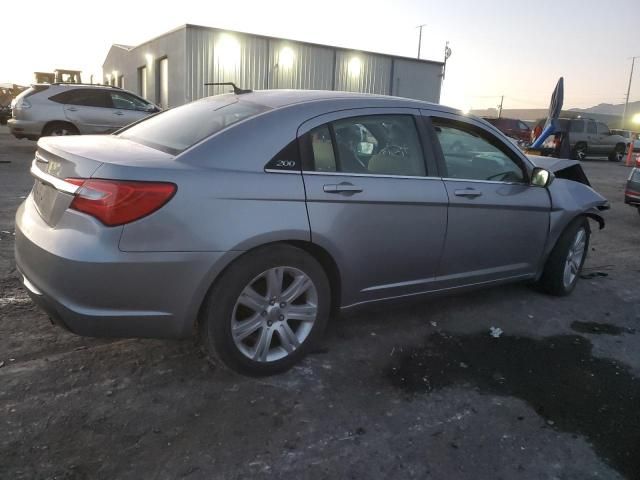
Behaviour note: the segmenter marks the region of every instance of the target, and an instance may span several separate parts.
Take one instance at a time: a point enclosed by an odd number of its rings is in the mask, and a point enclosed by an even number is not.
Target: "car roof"
[[[292,105],[310,102],[317,102],[337,100],[348,100],[352,102],[362,102],[364,107],[365,106],[375,102],[375,106],[382,107],[386,106],[391,107],[426,108],[455,113],[460,113],[460,111],[452,108],[429,102],[406,98],[383,95],[340,91],[308,90],[293,90],[276,89],[272,90],[259,90],[237,95],[244,100],[261,104],[274,109]]]

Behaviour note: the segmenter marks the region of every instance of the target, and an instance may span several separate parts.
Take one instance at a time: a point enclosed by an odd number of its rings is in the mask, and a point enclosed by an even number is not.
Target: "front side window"
[[[240,101],[234,97],[225,95],[208,98],[171,109],[149,118],[132,126],[121,132],[118,136],[173,154],[179,153],[202,140],[235,123],[269,110],[269,107],[245,101]]]
[[[515,182],[525,182],[525,176],[521,167],[501,148],[497,147],[498,139],[489,139],[488,135],[481,133],[479,129],[464,125],[434,120],[434,126],[443,155],[447,178],[492,181]]]
[[[597,126],[598,130],[598,134],[605,135],[610,135],[610,133],[609,129],[607,125],[603,123],[598,123]]]
[[[587,122],[587,133],[589,134],[593,134],[597,133],[596,129],[596,125],[595,122],[591,121]]]
[[[529,129],[528,125],[521,121],[519,121],[518,124],[518,128],[521,130],[529,130]]]
[[[114,108],[119,109],[131,110],[146,111],[149,105],[148,103],[134,96],[124,92],[112,91],[110,94],[113,105]]]
[[[411,115],[372,115],[339,120],[316,128],[307,135],[310,150],[309,154],[313,160],[312,170],[321,171],[380,175],[425,176],[426,172],[422,149],[414,119]]]

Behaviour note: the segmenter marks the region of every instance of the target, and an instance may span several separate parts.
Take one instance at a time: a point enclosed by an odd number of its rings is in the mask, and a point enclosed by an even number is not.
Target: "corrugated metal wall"
[[[391,62],[393,61],[388,57],[378,55],[338,50],[336,53],[336,82],[335,89],[345,91],[384,94],[390,94]]]
[[[189,101],[229,91],[228,87],[204,87],[205,82],[233,82],[243,88],[259,89],[276,88],[336,90],[383,94],[410,92],[422,99],[439,101],[441,65],[434,63],[412,61],[402,63],[398,71],[394,71],[394,63],[400,60],[385,55],[353,51],[238,33],[188,25],[186,29],[186,85],[185,98]],[[412,82],[420,83],[410,89],[405,88]],[[412,78],[400,78],[410,71]],[[412,68],[401,68],[408,65]],[[392,90],[392,74],[394,86]]]
[[[267,89],[266,75],[268,70],[268,44],[266,40],[261,38],[247,35],[240,35],[197,28],[189,28],[187,34],[187,71],[191,78],[187,78],[187,88],[191,87],[191,91],[186,94],[193,100],[207,96],[227,92],[230,88],[215,86],[203,86],[209,82],[232,82],[244,88],[257,89]]]
[[[334,59],[334,51],[330,48],[301,44],[285,41],[269,40],[269,62],[270,68],[268,80],[268,88],[332,90],[334,86],[334,73],[333,69]]]

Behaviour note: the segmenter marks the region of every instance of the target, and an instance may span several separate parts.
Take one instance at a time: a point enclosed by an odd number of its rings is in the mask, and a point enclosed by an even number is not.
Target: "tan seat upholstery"
[[[424,166],[422,164],[418,165],[413,157],[409,156],[404,157],[402,156],[386,154],[383,153],[374,155],[370,160],[368,164],[368,169],[370,173],[377,174],[395,175],[418,176],[425,176]]]
[[[333,148],[331,142],[319,142],[313,142],[313,151],[315,162],[315,171],[335,171],[336,168]]]

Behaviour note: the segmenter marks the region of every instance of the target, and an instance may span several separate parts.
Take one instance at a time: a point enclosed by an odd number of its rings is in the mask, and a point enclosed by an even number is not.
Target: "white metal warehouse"
[[[229,91],[228,87],[204,86],[208,82],[235,82],[240,88],[271,89],[275,88],[336,90],[394,95],[439,103],[443,62],[415,59],[302,42],[187,24],[137,46],[112,45],[103,64],[104,82],[131,90],[164,108],[177,106],[203,97]]]

